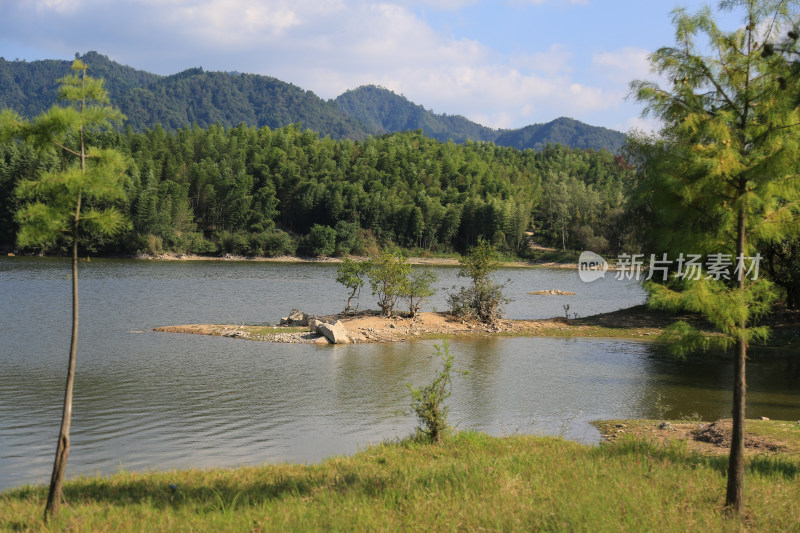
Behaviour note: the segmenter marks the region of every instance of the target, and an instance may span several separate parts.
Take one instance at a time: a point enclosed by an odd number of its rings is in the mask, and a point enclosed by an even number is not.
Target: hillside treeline
[[[426,137],[419,131],[392,134],[359,141],[320,139],[318,133],[293,126],[276,129],[241,126],[226,129],[220,126],[183,128],[170,133],[159,126],[139,134],[130,129],[97,135],[91,142],[118,149],[128,156],[127,199],[120,207],[129,217],[130,228],[111,240],[85,236],[80,243],[84,254],[129,254],[163,252],[278,256],[283,254],[326,255],[369,252],[385,244],[438,252],[463,251],[481,239],[490,240],[508,253],[524,255],[528,252],[528,230],[534,230],[538,242],[568,249],[588,248],[601,252],[618,252],[627,244],[622,217],[634,172],[618,157],[605,151],[573,150],[557,145],[538,151],[501,147],[490,143],[442,143]],[[14,187],[19,180],[65,163],[56,152],[40,153],[22,142],[0,145],[0,246],[13,249],[16,235]],[[51,243],[44,252],[60,253],[67,241]]]

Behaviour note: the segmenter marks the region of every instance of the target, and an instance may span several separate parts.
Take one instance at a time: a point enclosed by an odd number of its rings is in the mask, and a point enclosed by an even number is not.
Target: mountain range
[[[332,100],[324,100],[312,92],[269,76],[231,72],[209,72],[197,67],[167,76],[161,76],[122,65],[97,52],[89,52],[79,57],[89,66],[91,75],[104,78],[112,103],[127,116],[126,124],[136,131],[151,129],[158,123],[170,131],[194,124],[204,128],[215,123],[230,127],[244,123],[251,126],[277,128],[296,123],[334,139],[347,138],[358,140],[368,137],[408,130],[422,130],[424,135],[445,142],[483,141],[523,149],[542,149],[548,144],[559,144],[580,149],[602,149],[618,153],[625,140],[623,132],[590,125],[563,116],[545,124],[534,124],[518,129],[494,129],[475,123],[460,115],[437,114],[383,87],[368,85],[349,90]],[[62,60],[10,61],[0,58],[0,109],[9,108],[30,119],[56,103],[58,79],[68,74],[71,62]]]

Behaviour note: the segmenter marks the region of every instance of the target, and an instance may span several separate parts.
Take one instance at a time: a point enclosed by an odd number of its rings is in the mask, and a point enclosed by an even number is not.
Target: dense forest
[[[298,253],[303,255],[365,253],[389,244],[432,251],[463,251],[483,237],[510,253],[523,255],[528,249],[527,230],[535,228],[538,240],[566,248],[589,247],[600,252],[620,250],[626,243],[620,223],[633,172],[619,157],[605,151],[575,150],[555,145],[540,151],[514,149],[487,143],[443,143],[426,137],[419,131],[391,134],[359,141],[330,139],[294,125],[276,129],[239,126],[227,129],[220,126],[183,128],[171,133],[159,126],[138,134],[131,130],[99,134],[92,143],[121,150],[130,160],[127,184],[127,202],[119,206],[132,222],[128,232],[109,240],[85,238],[81,244],[84,254],[131,254],[166,251],[206,254],[278,255]],[[16,230],[13,214],[19,208],[12,192],[17,181],[63,164],[57,153],[41,154],[23,142],[0,145],[0,245],[13,248]],[[47,251],[55,254],[64,249],[66,241],[52,243]]]
[[[89,143],[120,150],[129,159],[125,201],[117,206],[131,222],[127,230],[113,237],[81,236],[81,254],[130,255],[165,252],[247,256],[368,254],[388,245],[415,249],[419,252],[462,252],[483,238],[509,254],[532,257],[528,235],[532,230],[536,242],[563,250],[590,250],[610,256],[661,248],[652,238],[663,233],[663,211],[656,208],[648,167],[655,159],[642,150],[641,140],[628,139],[624,157],[588,147],[603,140],[593,137],[600,129],[577,132],[580,123],[566,118],[512,132],[486,129],[457,117],[435,115],[382,88],[367,87],[345,93],[338,102],[325,102],[293,86],[259,76],[207,73],[197,69],[165,78],[123,67],[103,58],[92,70],[106,76],[109,91],[129,95],[127,101],[157,111],[159,103],[139,86],[162,86],[162,95],[181,95],[175,101],[216,102],[201,109],[226,109],[226,113],[204,116],[203,121],[218,121],[202,128],[190,105],[163,125],[138,129],[129,120],[122,130],[94,135]],[[16,141],[0,144],[0,249],[17,250],[15,212],[21,207],[13,192],[20,181],[67,165],[61,153],[36,151],[26,143]],[[31,70],[0,59],[0,94],[22,115],[31,115],[52,98],[61,62],[34,62]],[[288,102],[306,102],[309,115],[331,118],[318,131],[297,123],[279,127],[249,124],[255,115],[232,115],[230,101],[252,101],[243,93],[230,90],[225,79],[277,86],[278,92],[264,97],[264,108],[287,111],[275,123],[289,121]],[[796,235],[786,239],[758,242],[763,271],[781,287],[788,305],[800,306],[800,246]],[[458,125],[472,129],[459,142],[436,140],[429,133],[441,134]],[[66,253],[66,238],[26,252]],[[514,147],[468,138],[492,133]],[[373,136],[355,127],[365,123],[382,134]],[[406,129],[422,121],[425,128],[388,134],[391,129]],[[237,126],[228,126],[232,116],[242,121]],[[543,141],[548,138],[561,140],[561,145]],[[176,79],[185,83],[166,89]],[[38,87],[28,93],[18,87]],[[17,70],[10,77],[9,64]]]
[[[548,144],[561,144],[575,148],[603,149],[618,153],[625,140],[625,134],[605,128],[592,126],[567,118],[559,118],[547,124],[535,124],[516,130],[500,130],[488,128],[457,115],[436,114],[384,88],[366,85],[346,92],[335,99],[327,101],[296,86],[268,76],[225,72],[208,72],[198,67],[168,76],[160,76],[121,65],[96,52],[89,52],[81,57],[94,77],[103,78],[112,102],[127,116],[127,123],[135,132],[142,132],[159,124],[169,132],[194,124],[206,128],[217,124],[229,128],[243,124],[260,128],[266,126],[275,129],[299,123],[305,128],[335,139],[363,140],[370,136],[407,131],[422,130],[426,136],[445,142],[488,141],[502,146],[541,149]],[[49,60],[28,62],[0,59],[0,109],[9,108],[28,118],[36,116],[56,103],[57,80],[69,72],[70,61]]]

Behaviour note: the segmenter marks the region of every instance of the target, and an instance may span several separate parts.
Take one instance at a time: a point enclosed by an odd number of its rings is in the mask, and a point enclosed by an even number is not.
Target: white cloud
[[[548,75],[554,75],[568,72],[572,70],[571,63],[573,59],[573,55],[563,44],[552,44],[547,51],[530,54],[518,54],[511,57],[511,63],[516,67],[539,72]]]
[[[76,10],[81,7],[82,1],[80,0],[35,0],[35,9],[40,13],[51,11],[62,13]]]
[[[450,11],[457,10],[470,5],[476,4],[479,0],[407,0],[403,3],[407,5],[415,5],[426,8]]]
[[[311,19],[325,17],[342,10],[344,6],[343,1],[285,0],[260,1],[256,0],[203,0],[199,1],[179,0],[133,0],[133,3],[144,4],[153,12],[153,24],[168,28],[179,35],[200,40],[197,44],[204,46],[247,45],[253,47],[284,35],[287,30],[297,27],[301,27]]]
[[[653,75],[650,65],[649,59],[650,51],[644,49],[633,47],[626,47],[615,51],[598,53],[592,55],[592,61],[595,66],[601,69],[609,79],[619,82],[626,83],[636,79],[652,79]]]
[[[623,123],[614,128],[624,132],[639,131],[648,134],[657,133],[663,125],[660,120],[651,118],[632,117]]]
[[[460,114],[491,127],[521,126],[532,121],[545,121],[560,115],[576,116],[580,113],[611,109],[617,106],[624,95],[577,82],[570,77],[572,54],[564,46],[554,45],[541,52],[516,56],[510,61],[498,60],[494,51],[474,40],[448,38],[439,34],[411,12],[399,5],[383,4],[376,6],[351,7],[345,12],[351,21],[340,21],[341,34],[325,36],[328,48],[336,56],[305,64],[283,65],[284,76],[277,76],[313,90],[325,98],[331,98],[350,88],[369,83],[382,85],[438,113]]]
[[[594,65],[610,74],[596,83],[574,75],[574,55],[568,46],[550,43],[507,57],[479,41],[438,32],[408,6],[422,6],[421,0],[372,2],[368,0],[118,0],[111,6],[99,0],[38,0],[71,7],[70,15],[43,17],[24,5],[13,8],[15,18],[23,23],[19,29],[0,21],[0,32],[30,33],[38,46],[59,50],[64,58],[77,51],[97,50],[126,65],[166,75],[199,65],[208,70],[231,70],[268,75],[313,91],[323,98],[331,98],[362,84],[380,84],[438,113],[459,114],[492,127],[517,127],[534,122],[544,122],[563,115],[586,120],[586,116],[617,109],[628,87],[614,80],[640,71],[646,51],[631,48],[594,55]],[[425,3],[427,9],[455,10],[475,0],[439,0]]]

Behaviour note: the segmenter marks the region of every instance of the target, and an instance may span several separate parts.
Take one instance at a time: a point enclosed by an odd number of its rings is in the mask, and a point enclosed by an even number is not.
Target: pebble
[[[271,337],[272,342],[291,343],[315,343],[319,337],[313,337],[307,336],[303,333],[280,333]]]

